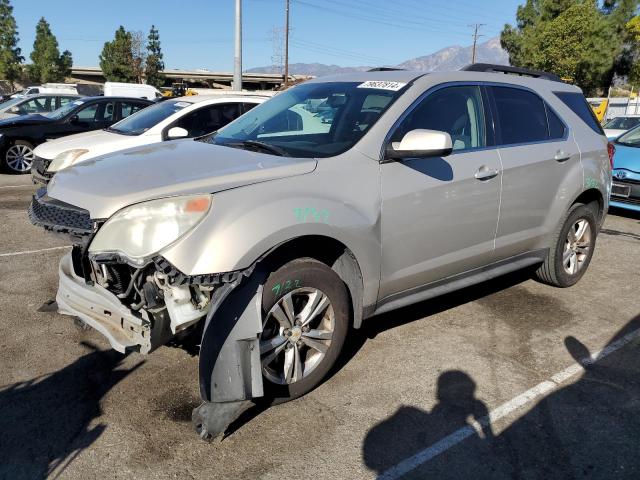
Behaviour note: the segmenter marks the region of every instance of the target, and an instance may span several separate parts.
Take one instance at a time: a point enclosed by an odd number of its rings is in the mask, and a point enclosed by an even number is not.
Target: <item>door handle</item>
[[[555,155],[554,158],[556,161],[561,163],[566,161],[570,159],[571,158],[571,154],[567,153],[562,150],[558,150]]]
[[[482,181],[484,180],[488,180],[495,177],[500,173],[497,169],[491,169],[483,165],[483,166],[478,169],[474,176],[477,179]]]

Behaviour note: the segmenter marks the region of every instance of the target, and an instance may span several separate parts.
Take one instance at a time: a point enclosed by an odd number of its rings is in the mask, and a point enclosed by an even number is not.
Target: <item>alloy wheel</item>
[[[588,221],[584,219],[578,219],[569,230],[565,242],[563,254],[563,268],[567,274],[574,275],[582,269],[588,257],[592,242],[592,234],[591,227]]]
[[[334,310],[328,297],[321,290],[305,287],[293,290],[281,297],[265,316],[260,343],[260,350],[263,375],[271,382],[282,385],[295,383],[308,376],[323,360],[331,343],[335,326]]]
[[[9,168],[16,172],[23,173],[30,170],[34,159],[33,149],[26,145],[18,144],[10,147],[6,153],[6,163]]]

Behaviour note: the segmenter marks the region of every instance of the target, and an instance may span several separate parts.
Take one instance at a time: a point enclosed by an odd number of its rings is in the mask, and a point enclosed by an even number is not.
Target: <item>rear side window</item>
[[[545,105],[541,98],[529,91],[516,88],[504,87],[491,87],[495,101],[497,112],[497,125],[500,136],[500,144],[505,145],[545,141],[549,139],[549,130]]]
[[[547,116],[549,127],[549,134],[551,140],[560,139],[564,138],[566,127],[556,114],[547,105]]]
[[[554,92],[554,94],[578,116],[580,117],[582,121],[590,127],[595,132],[604,135],[604,132],[593,111],[582,94],[577,92]]]

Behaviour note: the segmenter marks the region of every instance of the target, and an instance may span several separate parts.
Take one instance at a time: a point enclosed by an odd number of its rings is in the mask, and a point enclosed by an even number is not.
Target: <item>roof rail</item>
[[[555,74],[547,72],[517,67],[484,63],[472,63],[460,69],[464,71],[512,74],[549,80],[551,81],[562,82],[561,78]]]
[[[406,70],[406,69],[394,67],[375,67],[368,70],[366,71],[369,72],[376,72],[395,71],[402,71]]]

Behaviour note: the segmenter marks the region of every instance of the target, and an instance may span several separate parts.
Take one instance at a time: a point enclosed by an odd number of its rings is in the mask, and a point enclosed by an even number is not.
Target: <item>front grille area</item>
[[[640,206],[640,198],[626,198],[622,197],[612,196],[611,198],[611,202],[615,202],[627,204],[636,206]]]
[[[37,194],[33,198],[28,212],[31,222],[36,225],[41,226],[48,230],[63,233],[68,233],[77,236],[87,236],[93,233],[93,224],[88,211],[48,197],[45,189],[40,189]]]

